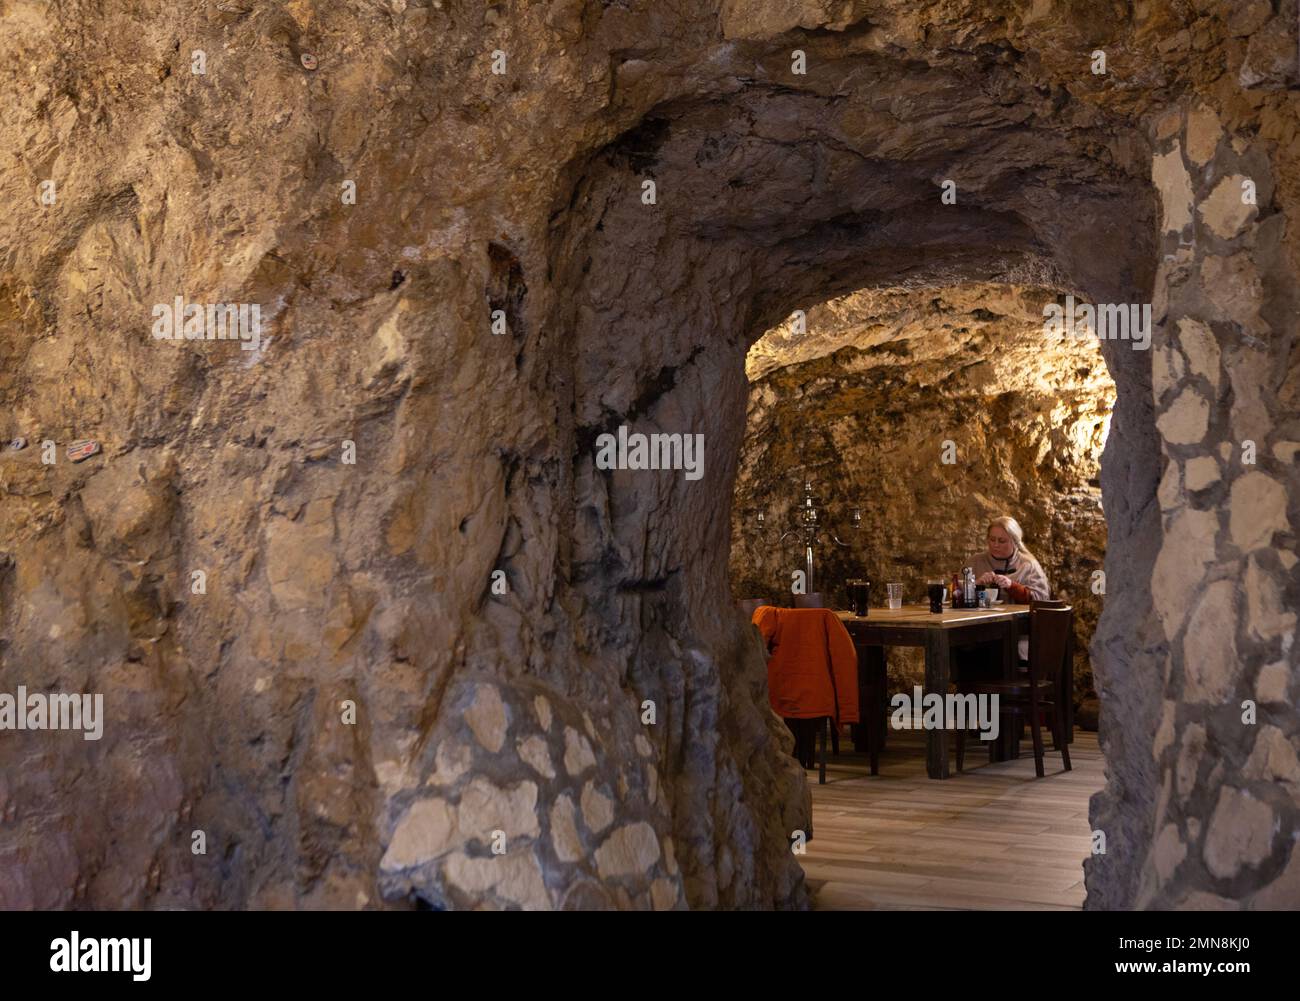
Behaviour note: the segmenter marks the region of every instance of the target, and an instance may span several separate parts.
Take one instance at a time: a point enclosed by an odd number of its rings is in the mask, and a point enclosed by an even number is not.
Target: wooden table
[[[885,726],[884,648],[891,646],[923,647],[925,651],[925,677],[922,694],[936,693],[946,697],[951,677],[951,651],[990,643],[997,646],[1003,679],[1013,679],[1016,668],[1018,640],[1028,620],[1030,606],[1005,604],[989,609],[946,609],[940,614],[930,614],[928,603],[919,605],[906,605],[899,609],[870,608],[866,617],[859,618],[851,612],[836,612],[853,639],[858,652],[862,713],[872,712],[880,723],[873,732],[883,733]],[[948,748],[950,732],[946,729],[927,730],[927,773],[932,780],[949,778]],[[989,752],[995,761],[1013,756],[1016,740],[1011,727],[1003,727]]]

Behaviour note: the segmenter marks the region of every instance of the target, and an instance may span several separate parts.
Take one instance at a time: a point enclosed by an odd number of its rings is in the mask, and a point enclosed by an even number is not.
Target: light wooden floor
[[[985,751],[968,749],[965,771],[949,779],[937,782],[926,777],[923,732],[890,732],[878,776],[871,777],[864,757],[849,754],[828,764],[826,786],[818,785],[816,769],[808,771],[813,800],[813,837],[801,859],[817,910],[908,909],[1080,909],[1084,898],[1082,862],[1092,848],[1087,814],[1089,797],[1104,785],[1104,763],[1095,734],[1076,730],[1071,752],[1073,771],[1063,772],[1060,756],[1049,751],[1045,759],[1046,778],[1035,779],[1031,743],[1023,742],[1020,759],[989,765]]]

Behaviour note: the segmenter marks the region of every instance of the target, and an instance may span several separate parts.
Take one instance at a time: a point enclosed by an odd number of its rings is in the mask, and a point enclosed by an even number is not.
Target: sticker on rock
[[[82,461],[100,452],[100,446],[98,442],[93,440],[81,440],[70,444],[67,448],[67,458],[74,463]]]
[[[10,450],[15,451],[19,451],[25,448],[27,444],[27,439],[23,437],[16,437],[10,441],[9,446]]]

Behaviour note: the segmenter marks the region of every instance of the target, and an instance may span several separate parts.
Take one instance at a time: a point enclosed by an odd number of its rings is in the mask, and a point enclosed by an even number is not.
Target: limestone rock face
[[[1102,675],[1102,699],[1138,701],[1154,686],[1176,710],[1151,749],[1153,767],[1144,770],[1135,754],[1093,804],[1093,825],[1123,833],[1121,857],[1096,857],[1087,864],[1092,905],[1294,908],[1297,904],[1295,832],[1299,823],[1294,720],[1278,725],[1269,707],[1287,703],[1295,669],[1297,467],[1284,441],[1297,421],[1296,401],[1285,388],[1296,379],[1297,354],[1293,338],[1275,339],[1296,309],[1296,244],[1279,238],[1282,214],[1295,218],[1296,156],[1265,156],[1263,148],[1231,133],[1246,121],[1230,87],[1216,112],[1190,102],[1155,138],[1156,169],[1183,146],[1197,219],[1164,236],[1155,296],[1164,302],[1166,321],[1158,347],[1176,359],[1168,378],[1152,384],[1169,492],[1161,486],[1161,543],[1150,591],[1162,630],[1150,632],[1160,682]],[[1242,86],[1265,89],[1288,62],[1248,29],[1267,12],[1245,4],[1234,21],[1252,39],[1239,73]],[[1151,825],[1138,825],[1117,806],[1122,800],[1151,796]],[[1101,733],[1108,758],[1133,741],[1104,714]],[[1135,895],[1118,891],[1097,875],[1108,870],[1134,872]],[[1163,831],[1153,849],[1145,841],[1154,828]],[[1296,135],[1293,124],[1277,135]],[[1274,195],[1285,184],[1293,194]]]
[[[1294,830],[1294,800],[1241,773],[1255,733],[1207,704],[1179,714],[1163,757],[1150,753],[1163,700],[1182,701],[1184,637],[1166,634],[1152,608],[1152,566],[1199,581],[1235,579],[1247,557],[1294,608],[1297,471],[1273,446],[1299,440],[1300,367],[1294,347],[1300,199],[1293,72],[1294,0],[1248,9],[1228,0],[1173,5],[949,3],[945,0],[473,3],[438,0],[209,4],[64,2],[0,4],[0,440],[25,436],[27,449],[0,452],[0,689],[104,693],[104,736],[29,731],[0,738],[0,907],[803,907],[809,901],[788,838],[808,824],[808,787],[767,704],[761,646],[731,609],[727,575],[731,498],[745,424],[747,346],[795,308],[860,290],[986,283],[1074,288],[1098,302],[1153,302],[1159,350],[1186,355],[1154,396],[1150,356],[1108,341],[1101,350],[1118,392],[1100,478],[1107,517],[1107,597],[1092,648],[1110,783],[1092,811],[1112,848],[1088,865],[1089,907],[1274,900],[1296,881],[1287,838],[1266,835],[1265,811]],[[1189,723],[1203,724],[1225,784],[1253,803],[1246,851],[1229,825],[1207,845],[1218,789],[1160,796]],[[594,466],[596,438],[619,429],[705,435],[705,477]],[[1232,696],[1287,690],[1297,651],[1238,604]],[[156,308],[258,305],[257,340],[156,338]],[[1242,507],[1213,537],[1211,558],[1163,552],[1166,517]],[[1161,437],[1155,421],[1188,391],[1205,400],[1204,435]],[[1199,211],[1224,176],[1253,180],[1256,215],[1217,201]],[[1221,479],[1186,497],[1182,466],[1215,454]],[[1185,353],[1172,334],[1185,319],[1209,329],[1219,352]],[[65,446],[89,437],[102,452],[73,464]],[[1104,75],[1089,70],[1093,49],[1109,55]],[[1242,519],[1264,511],[1269,537]],[[1187,373],[1211,357],[1219,376]],[[1272,720],[1292,740],[1294,715]]]
[[[1087,651],[1104,599],[1105,527],[1098,476],[1115,394],[1095,338],[1059,337],[1045,331],[1045,308],[1067,293],[1051,289],[976,284],[956,287],[857,293],[809,309],[801,327],[791,321],[766,334],[750,350],[746,367],[752,381],[733,512],[730,577],[736,597],[764,597],[789,605],[793,571],[805,568],[799,509],[810,480],[822,518],[822,544],[816,548],[813,586],[838,607],[846,607],[845,579],[863,575],[874,582],[873,604],[883,604],[885,582],[903,582],[905,602],[922,601],[928,577],[949,578],[983,548],[988,521],[1005,513],[1016,517],[1026,532],[1026,543],[1042,563],[1055,594],[1072,600],[1076,617],[1076,686],[1081,700],[1092,684]],[[892,682],[909,689],[924,673],[921,652],[894,648],[888,655]]]

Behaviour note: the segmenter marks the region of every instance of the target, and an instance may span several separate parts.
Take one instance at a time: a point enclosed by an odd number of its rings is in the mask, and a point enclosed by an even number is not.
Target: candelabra
[[[805,585],[807,593],[814,593],[814,573],[815,549],[824,544],[822,537],[823,531],[835,545],[847,548],[849,544],[839,539],[837,535],[828,528],[823,530],[811,481],[805,481],[803,505],[796,509],[797,526],[781,534],[779,541],[783,543],[792,536],[800,538],[803,544],[806,573]],[[852,529],[861,528],[861,509],[856,506],[851,509]],[[765,521],[764,515],[759,513],[757,519],[759,526],[763,528]]]

